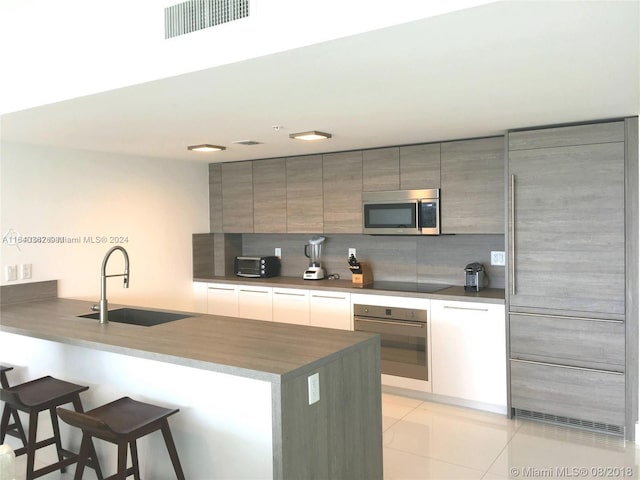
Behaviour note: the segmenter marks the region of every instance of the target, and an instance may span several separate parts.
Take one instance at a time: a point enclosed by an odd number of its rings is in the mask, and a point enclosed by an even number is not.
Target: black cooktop
[[[423,293],[433,293],[450,287],[452,285],[442,284],[409,282],[408,282],[378,281],[370,285],[363,287],[367,289],[397,291]]]

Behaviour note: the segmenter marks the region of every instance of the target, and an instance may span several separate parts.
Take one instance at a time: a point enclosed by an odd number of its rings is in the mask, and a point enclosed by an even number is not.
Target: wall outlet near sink
[[[505,266],[506,260],[506,256],[504,251],[491,251],[491,265],[494,266]]]
[[[353,255],[355,258],[356,256],[356,248],[349,248],[348,251],[348,258],[349,258]]]
[[[274,251],[274,255],[279,258],[281,258],[282,254],[282,251],[280,247],[275,247]]]

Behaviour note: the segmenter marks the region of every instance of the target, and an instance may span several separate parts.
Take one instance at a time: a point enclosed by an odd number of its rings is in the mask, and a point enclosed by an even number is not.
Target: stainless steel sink
[[[149,327],[193,316],[192,314],[167,312],[129,308],[118,308],[120,309],[109,310],[108,317],[110,322],[124,323],[129,324]],[[100,313],[98,312],[77,316],[79,317],[99,320]]]

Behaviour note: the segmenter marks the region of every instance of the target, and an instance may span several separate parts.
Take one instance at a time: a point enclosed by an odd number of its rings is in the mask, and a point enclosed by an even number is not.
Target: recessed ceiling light
[[[236,144],[237,144],[249,146],[261,144],[261,142],[250,140],[240,140],[238,141],[234,141],[231,143]]]
[[[331,138],[332,136],[331,134],[318,131],[310,131],[306,132],[289,134],[290,138],[301,140],[318,140]]]
[[[204,152],[208,152],[221,151],[227,149],[225,148],[227,147],[208,144],[203,144],[199,145],[193,145],[186,147],[191,151]]]

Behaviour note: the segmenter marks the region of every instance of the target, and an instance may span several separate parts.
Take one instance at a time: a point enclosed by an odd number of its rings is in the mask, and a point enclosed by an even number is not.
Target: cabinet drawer
[[[625,328],[623,322],[566,317],[519,314],[510,314],[510,340],[511,358],[538,360],[575,366],[592,368],[611,369],[623,371],[625,363]]]
[[[553,415],[619,426],[625,423],[625,378],[623,374],[610,372],[516,360],[511,360],[511,400],[513,408]]]

